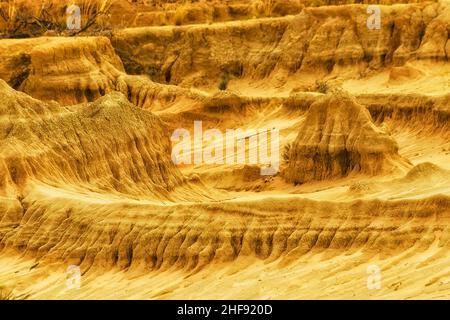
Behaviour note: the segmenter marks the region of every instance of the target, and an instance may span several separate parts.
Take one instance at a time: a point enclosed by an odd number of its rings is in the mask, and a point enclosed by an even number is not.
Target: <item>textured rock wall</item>
[[[385,66],[402,65],[405,61],[417,59],[447,60],[449,56],[448,29],[450,18],[448,5],[433,3],[420,3],[422,4],[382,6],[381,30],[368,30],[366,23],[368,15],[366,11],[367,6],[359,5],[311,8],[306,8],[297,16],[274,19],[242,21],[226,24],[153,28],[145,28],[122,30],[114,33],[113,44],[129,72],[148,75],[158,82],[190,85],[205,82],[212,78],[217,84],[220,74],[226,72],[236,77],[264,78],[276,73],[278,78],[301,72],[309,74],[313,71],[319,74],[342,73],[344,67],[354,75],[359,75]]]
[[[170,191],[183,182],[183,178],[170,159],[171,147],[168,130],[158,117],[131,104],[119,93],[111,93],[91,104],[81,105],[66,109],[55,103],[47,104],[15,91],[0,79],[0,90],[2,97],[0,104],[1,115],[0,140],[0,191],[3,196],[21,196],[30,181],[37,181],[52,185],[65,184],[83,186],[91,191],[116,193],[143,194],[149,196],[166,197]]]
[[[344,177],[354,173],[360,173],[374,175],[388,172],[401,163],[407,166],[408,162],[400,158],[395,140],[375,126],[367,109],[348,94],[343,92],[331,92],[311,105],[306,115],[297,137],[293,143],[289,154],[288,165],[283,175],[287,181],[295,183],[303,183],[315,180],[323,180]]]
[[[0,212],[0,221],[6,221],[0,231],[0,250],[14,250],[43,262],[54,262],[80,265],[83,271],[96,268],[104,271],[111,267],[162,270],[172,269],[198,270],[213,262],[229,262],[241,257],[255,257],[269,261],[284,257],[294,258],[306,253],[329,252],[372,252],[386,256],[398,254],[412,247],[423,250],[435,245],[447,249],[450,243],[448,222],[450,218],[449,199],[444,196],[421,200],[395,201],[357,201],[350,203],[338,203],[318,202],[303,199],[291,200],[230,203],[169,206],[102,204],[79,202],[67,199],[32,197],[24,199],[16,217],[8,215],[14,221],[7,225],[4,212]],[[21,228],[13,228],[20,220]]]
[[[0,78],[6,81],[13,87],[41,100],[47,101],[54,100],[66,105],[92,101],[114,90],[116,79],[123,70],[122,62],[115,53],[108,38],[102,37],[81,37],[79,38],[41,38],[22,40],[4,40],[0,42],[0,56],[4,63],[0,67]]]

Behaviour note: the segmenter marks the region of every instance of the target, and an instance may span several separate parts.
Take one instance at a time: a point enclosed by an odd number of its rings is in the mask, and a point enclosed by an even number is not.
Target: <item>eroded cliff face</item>
[[[296,183],[303,183],[315,180],[324,180],[338,177],[339,178],[355,173],[374,175],[385,173],[393,170],[397,165],[408,167],[408,162],[398,155],[398,146],[392,137],[378,129],[372,121],[370,114],[364,106],[357,103],[355,99],[347,93],[334,91],[330,93],[311,105],[306,115],[297,137],[291,147],[285,176],[288,181]]]
[[[217,81],[219,75],[224,72],[239,78],[260,78],[276,77],[281,83],[286,82],[289,75],[315,72],[314,77],[319,78],[330,73],[335,75],[347,72],[354,76],[387,66],[400,65],[409,60],[433,59],[446,61],[448,57],[448,37],[449,9],[445,4],[425,4],[382,6],[382,22],[380,31],[367,29],[367,19],[366,6],[358,5],[332,7],[306,8],[298,15],[291,17],[245,21],[213,25],[129,29],[114,33],[113,44],[129,72],[147,74],[159,82],[190,85],[201,84],[213,78]]]
[[[249,84],[262,79],[268,85],[289,89],[301,85],[312,84],[319,79],[364,79],[388,68],[399,67],[391,71],[390,80],[395,87],[396,81],[410,81],[425,74],[419,69],[404,64],[408,62],[430,61],[436,63],[447,61],[450,43],[448,39],[449,8],[443,3],[422,3],[421,4],[382,6],[382,18],[381,29],[368,30],[366,23],[367,19],[366,6],[358,5],[306,8],[299,15],[286,17],[232,22],[224,24],[127,29],[114,32],[110,41],[104,37],[70,38],[39,38],[20,41],[16,40],[2,41],[0,55],[5,62],[0,68],[0,77],[16,89],[21,90],[36,98],[48,101],[53,99],[65,105],[91,101],[117,88],[117,79],[125,73],[143,75],[159,83],[195,87],[217,88],[221,76],[226,75],[231,79]]]
[[[147,1],[80,0],[76,3],[80,8],[82,19],[81,26],[91,23],[84,33],[92,34],[96,32],[118,28],[150,26],[205,24],[238,20],[246,20],[267,17],[276,17],[299,14],[305,7],[317,7],[322,6],[351,4],[357,2],[353,0],[338,1],[322,0],[251,0],[247,1],[233,0],[197,0],[161,1],[157,0]],[[22,0],[0,2],[0,38],[19,38],[40,36],[46,33],[55,33],[60,35],[72,33],[65,28],[66,21],[65,13],[68,3],[64,0],[38,0],[32,1]],[[395,3],[437,2],[435,1],[409,0],[400,0]],[[391,4],[391,0],[371,1],[375,4]],[[94,24],[90,19],[97,15]]]
[[[115,90],[115,80],[123,69],[123,65],[111,46],[109,39],[102,37],[88,37],[86,38],[39,38],[22,41],[14,40],[5,40],[1,42],[1,56],[4,62],[0,68],[0,77],[16,89],[24,92],[38,99],[48,101],[55,100],[66,105],[93,101],[109,92]]]
[[[99,99],[92,104],[78,105],[71,108],[64,108],[56,103],[45,103],[13,90],[0,79],[0,91],[3,98],[0,102],[2,114],[0,188],[1,196],[22,197],[30,180],[52,185],[67,184],[75,186],[88,186],[90,190],[100,192],[138,194],[146,194],[164,198],[168,193],[183,182],[183,178],[172,162],[170,156],[171,147],[168,132],[161,120],[149,112],[137,108],[129,103],[121,93],[112,93]]]

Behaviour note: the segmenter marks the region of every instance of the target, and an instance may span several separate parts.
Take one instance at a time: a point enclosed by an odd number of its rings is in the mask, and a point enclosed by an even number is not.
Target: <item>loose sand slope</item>
[[[0,193],[0,284],[22,298],[232,298],[403,298],[450,298],[450,110],[448,60],[448,5],[435,3],[383,6],[383,29],[371,32],[365,27],[365,5],[307,8],[293,16],[188,26],[148,27],[115,31],[112,37],[58,37],[0,41]],[[280,173],[272,177],[261,176],[259,165],[220,164],[175,166],[172,162],[170,136],[175,128],[193,129],[194,120],[203,120],[203,129],[270,128],[280,129]],[[81,289],[66,288],[66,267],[77,264],[82,272]],[[382,275],[381,289],[371,291],[367,286],[367,266],[378,265]],[[229,89],[218,93],[217,86],[224,73],[230,78]],[[247,145],[247,152],[254,155],[258,151]]]

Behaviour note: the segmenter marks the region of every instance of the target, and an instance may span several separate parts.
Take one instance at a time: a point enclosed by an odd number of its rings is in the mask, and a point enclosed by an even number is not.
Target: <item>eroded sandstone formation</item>
[[[14,40],[4,40],[0,45],[0,56],[4,62],[0,67],[0,77],[16,89],[24,92],[38,99],[48,101],[55,100],[66,105],[93,101],[109,92],[115,90],[115,82],[123,68],[122,62],[117,56],[108,39],[104,37],[81,37],[79,38],[39,38],[22,41]]]
[[[92,103],[65,108],[56,103],[45,103],[34,99],[9,87],[4,81],[0,80],[0,90],[2,98],[0,104],[1,116],[0,191],[3,196],[21,196],[28,182],[35,180],[51,185],[65,184],[88,187],[91,191],[136,194],[142,194],[165,197],[167,193],[183,182],[182,176],[172,162],[170,157],[171,145],[166,127],[158,117],[134,106],[120,93],[112,93]]]
[[[354,173],[373,175],[388,172],[401,163],[405,166],[407,162],[398,155],[398,146],[395,140],[375,126],[367,109],[346,92],[335,90],[325,96],[311,105],[306,115],[297,137],[290,150],[288,161],[288,165],[284,174],[286,180],[295,183],[301,183],[344,177]]]
[[[372,30],[367,27],[367,5],[336,6],[313,8],[306,8],[298,15],[279,18],[251,20],[220,24],[158,28],[141,28],[121,30],[113,34],[112,42],[129,73],[147,74],[155,81],[188,86],[205,83],[218,83],[221,75],[225,73],[235,78],[270,79],[275,77],[278,83],[285,83],[288,77],[296,74],[307,76],[313,72],[316,78],[330,74],[357,76],[369,74],[374,70],[379,70],[385,67],[403,65],[406,61],[417,60],[447,61],[449,55],[448,25],[449,21],[449,7],[439,3],[420,3],[408,5],[381,6],[382,23],[381,28]]]

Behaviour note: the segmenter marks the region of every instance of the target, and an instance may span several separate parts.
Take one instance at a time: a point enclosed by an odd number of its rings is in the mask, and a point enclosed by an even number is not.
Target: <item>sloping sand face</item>
[[[382,28],[368,31],[366,6],[354,5],[296,9],[295,5],[279,16],[241,20],[245,15],[224,15],[222,19],[236,21],[202,24],[203,14],[186,25],[151,27],[161,10],[151,9],[140,20],[144,27],[115,30],[109,36],[48,37],[0,40],[0,281],[0,286],[18,298],[40,299],[133,298],[177,299],[255,299],[350,298],[449,299],[450,291],[450,111],[447,25],[449,8],[446,3],[423,3],[407,5],[382,6]],[[223,161],[175,164],[171,153],[177,142],[170,138],[177,128],[190,133],[200,121],[205,133],[209,128],[225,134],[230,129],[276,129],[279,134],[279,172],[270,176],[260,175],[261,163],[236,163],[223,151]],[[211,140],[205,139],[200,146],[190,141],[187,157],[210,150]],[[260,153],[261,145],[244,142],[245,160]],[[214,142],[226,148],[226,134],[216,136]],[[220,1],[205,5],[223,5]]]

